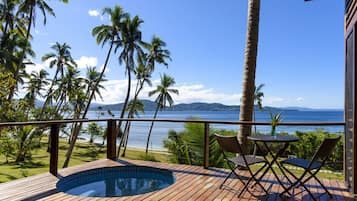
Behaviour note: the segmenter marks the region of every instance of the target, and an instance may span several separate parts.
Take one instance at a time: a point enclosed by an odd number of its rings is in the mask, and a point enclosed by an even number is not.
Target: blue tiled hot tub
[[[119,166],[117,167],[107,167],[89,170],[73,174],[63,178],[57,183],[57,189],[62,192],[68,194],[86,197],[115,197],[128,196],[142,194],[162,189],[167,187],[176,181],[172,172],[168,170],[143,166]]]

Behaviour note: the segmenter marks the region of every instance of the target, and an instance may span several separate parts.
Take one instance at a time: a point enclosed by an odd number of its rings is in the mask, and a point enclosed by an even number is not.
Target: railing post
[[[207,169],[208,169],[209,165],[209,123],[205,122],[207,123],[204,123],[204,168]]]
[[[50,173],[55,176],[57,176],[58,168],[58,152],[59,134],[60,124],[52,124],[51,126],[50,135],[49,137],[51,138],[50,143]]]
[[[113,160],[117,159],[116,158],[116,131],[115,133],[116,127],[116,121],[112,119],[107,121],[107,158]]]

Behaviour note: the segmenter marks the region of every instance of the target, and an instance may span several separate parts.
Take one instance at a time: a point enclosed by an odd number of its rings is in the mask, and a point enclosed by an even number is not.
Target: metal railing
[[[101,122],[107,122],[107,127],[106,131],[107,137],[107,158],[112,160],[116,160],[116,147],[117,149],[116,140],[117,135],[116,131],[117,121],[147,122],[159,122],[182,123],[195,123],[204,125],[204,140],[203,167],[208,169],[209,165],[209,136],[210,124],[218,124],[241,125],[263,125],[267,126],[272,124],[269,122],[261,122],[239,121],[231,121],[209,120],[190,120],[168,119],[147,119],[114,118],[110,119],[72,119],[58,120],[42,121],[20,122],[6,122],[0,123],[0,129],[5,127],[22,126],[34,125],[43,126],[50,126],[50,166],[49,170],[52,175],[57,175],[58,167],[58,156],[59,134],[61,125],[66,124],[72,123],[76,123]],[[282,122],[277,125],[282,126],[345,126],[345,122]]]

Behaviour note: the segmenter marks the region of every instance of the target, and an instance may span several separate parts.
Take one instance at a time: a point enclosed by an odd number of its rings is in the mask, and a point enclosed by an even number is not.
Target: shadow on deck
[[[99,198],[87,198],[68,195],[56,190],[56,184],[59,178],[81,171],[95,168],[117,166],[140,165],[167,169],[172,171],[176,177],[176,181],[173,185],[161,190],[145,194],[125,197],[107,198],[104,200],[267,200],[269,201],[282,200],[278,195],[282,190],[271,174],[264,178],[262,183],[269,192],[267,196],[258,190],[253,190],[254,196],[247,191],[238,199],[237,194],[243,186],[236,178],[230,178],[220,190],[219,186],[228,173],[228,170],[213,168],[205,169],[199,166],[195,166],[171,164],[144,161],[124,160],[113,161],[104,159],[65,169],[59,170],[59,176],[56,177],[48,173],[37,175],[22,179],[0,184],[0,200],[94,200],[102,200]],[[339,181],[322,179],[323,183],[333,195],[332,199],[323,193],[323,189],[316,183],[309,183],[308,188],[321,200],[353,200],[344,183]],[[312,200],[306,192],[300,193],[297,190],[293,192],[294,196],[288,200]],[[247,179],[247,174],[243,174]]]

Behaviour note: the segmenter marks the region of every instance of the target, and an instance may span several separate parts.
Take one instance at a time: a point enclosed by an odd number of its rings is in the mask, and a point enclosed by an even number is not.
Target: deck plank
[[[141,200],[147,201],[160,200],[166,201],[175,200],[200,200],[198,201],[221,200],[227,201],[234,200],[258,200],[281,201],[277,194],[283,190],[277,183],[272,175],[268,175],[263,179],[262,184],[270,193],[266,198],[263,193],[256,191],[261,191],[259,187],[255,187],[255,196],[248,192],[244,192],[240,198],[237,197],[237,192],[243,188],[243,184],[233,176],[228,180],[222,189],[218,189],[220,185],[229,171],[224,169],[214,168],[205,169],[199,166],[182,165],[133,160],[117,161],[103,159],[81,165],[59,170],[59,175],[63,177],[77,172],[95,168],[115,166],[122,166],[128,164],[140,165],[154,167],[163,168],[171,170],[176,178],[176,180],[174,184],[162,190],[135,196],[106,198],[88,198],[69,195],[56,190],[56,183],[60,179],[48,173],[33,176],[1,184],[0,185],[0,200],[44,200],[65,200],[72,201],[76,200],[87,201],[113,201],[128,200],[126,201]],[[334,196],[332,199],[327,196],[322,196],[320,200],[333,200],[339,201],[352,200],[351,194],[347,191],[344,183],[339,181],[322,179],[322,181],[328,188]],[[315,195],[321,194],[324,191],[319,187],[317,182],[313,181],[308,184]],[[288,200],[312,200],[306,192]],[[239,174],[248,177],[247,171],[240,171]]]

